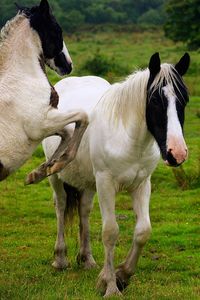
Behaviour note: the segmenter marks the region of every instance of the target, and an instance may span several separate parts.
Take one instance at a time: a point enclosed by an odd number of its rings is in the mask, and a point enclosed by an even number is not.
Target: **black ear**
[[[189,67],[190,61],[190,57],[188,53],[185,53],[178,63],[175,66],[175,68],[180,75],[183,76],[187,71]]]
[[[150,75],[154,77],[159,73],[160,69],[160,62],[161,64],[160,59],[158,51],[157,53],[153,54],[150,59],[149,64]]]
[[[18,11],[22,12],[25,8],[26,7],[23,7],[17,3],[16,2],[14,3]]]
[[[21,10],[21,8],[19,4],[15,2],[16,3],[14,3],[17,9],[20,10]]]
[[[50,10],[49,4],[47,0],[41,0],[39,7],[40,11],[44,14],[49,14]]]

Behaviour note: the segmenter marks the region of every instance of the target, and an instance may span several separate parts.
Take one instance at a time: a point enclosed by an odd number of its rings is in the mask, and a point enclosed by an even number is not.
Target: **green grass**
[[[39,147],[32,158],[17,172],[0,184],[1,193],[0,200],[0,300],[21,299],[47,300],[62,299],[103,299],[95,288],[96,279],[103,264],[103,248],[101,240],[101,218],[96,198],[91,217],[91,239],[93,254],[100,268],[92,271],[86,271],[78,268],[75,257],[78,251],[78,225],[75,223],[67,238],[68,250],[68,255],[71,262],[71,269],[61,272],[55,272],[51,266],[53,259],[53,251],[56,233],[56,221],[51,192],[47,179],[36,186],[24,186],[24,176],[44,160],[41,147]],[[184,165],[184,170],[188,177],[193,176],[196,180],[185,191],[180,188],[173,174],[172,169],[166,167],[161,161],[152,178],[151,217],[153,230],[151,238],[144,250],[138,265],[137,270],[129,286],[124,292],[124,299],[150,299],[155,300],[200,299],[200,258],[199,254],[200,244],[199,236],[200,232],[199,220],[200,204],[199,164],[200,160],[200,121],[198,112],[200,112],[199,89],[199,75],[194,75],[197,67],[193,67],[194,71],[186,77],[192,96],[186,110],[185,133],[186,140],[189,150],[189,159]],[[71,51],[74,62],[76,62],[74,75],[78,74],[85,61],[96,52],[97,48],[109,57],[115,56],[118,62],[131,70],[137,66],[146,67],[151,53],[160,50],[162,60],[175,62],[186,50],[184,46],[180,44],[176,45],[163,37],[162,33],[144,33],[123,33],[110,35],[106,33],[101,34],[87,34],[78,38],[74,36],[69,39],[68,45]],[[116,213],[119,217],[120,235],[116,248],[115,261],[116,265],[123,260],[131,244],[134,224],[134,220],[130,200],[124,192],[118,196]],[[190,53],[197,63],[200,59],[200,53]],[[117,79],[114,74],[106,74],[113,81]],[[57,77],[50,75],[53,82],[57,81]]]
[[[134,70],[140,68],[146,68],[148,65],[150,57],[153,53],[160,52],[161,62],[176,63],[184,53],[188,51],[187,47],[181,43],[175,43],[165,37],[162,31],[154,30],[155,31],[143,32],[113,32],[109,33],[105,32],[91,33],[84,33],[81,35],[74,35],[70,37],[66,37],[66,43],[73,61],[74,63],[74,70],[72,75],[77,76],[89,74],[87,70],[83,70],[82,67],[88,59],[94,57],[95,54],[99,52],[104,55],[113,62],[113,60],[124,70],[129,69],[130,73]],[[196,96],[200,96],[200,53],[196,51],[189,51],[191,57],[191,64],[188,73],[185,77],[191,95]],[[124,76],[112,72],[108,72],[105,77],[112,82],[119,80],[129,74],[124,74]],[[60,78],[54,73],[50,71],[52,82],[54,83]]]

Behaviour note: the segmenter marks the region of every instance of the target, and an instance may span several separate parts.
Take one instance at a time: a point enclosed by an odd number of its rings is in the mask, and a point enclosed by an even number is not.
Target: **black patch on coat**
[[[53,108],[57,108],[59,102],[59,98],[58,94],[53,86],[51,84],[51,91],[50,100],[50,104]]]
[[[1,162],[0,160],[0,181],[4,180],[7,176],[8,178],[9,172],[4,166]]]

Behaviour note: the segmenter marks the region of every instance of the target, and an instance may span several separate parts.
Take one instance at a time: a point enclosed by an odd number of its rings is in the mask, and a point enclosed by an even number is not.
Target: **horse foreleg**
[[[54,160],[51,164],[48,165],[47,172],[47,176],[49,176],[55,173],[57,173],[59,172],[67,166],[75,157],[79,147],[81,140],[86,129],[88,125],[88,123],[87,123],[79,121],[77,123],[76,121],[74,132],[72,136],[69,140],[67,147],[67,149],[61,153],[60,157],[59,158]]]
[[[118,236],[119,230],[118,225],[116,221],[115,210],[115,189],[110,175],[106,172],[97,172],[96,177],[96,182],[98,195],[99,199],[99,203],[101,211],[103,227],[102,228],[102,238],[104,246],[105,255],[104,266],[99,276],[97,287],[105,293],[105,297],[108,297],[112,295],[120,295],[120,292],[116,284],[116,278],[114,266],[114,249]]]
[[[151,233],[151,226],[149,214],[149,204],[151,189],[150,182],[150,178],[146,179],[132,194],[133,199],[134,203],[134,209],[136,216],[136,224],[135,229],[132,246],[126,258],[125,262],[119,265],[116,272],[117,284],[120,290],[124,289],[128,284],[129,278],[134,274],[139,257],[143,248],[145,244],[149,238]]]
[[[91,249],[90,246],[89,225],[89,215],[92,208],[92,204],[93,200],[94,192],[90,191],[84,191],[82,196],[80,200],[78,212],[79,212],[80,224],[80,251],[77,257],[77,260],[78,264],[83,264],[85,269],[90,269],[96,267],[96,263],[92,255]]]
[[[44,178],[60,171],[75,158],[79,146],[83,135],[88,125],[88,118],[85,112],[74,112],[68,114],[68,120],[64,119],[65,122],[63,126],[63,118],[64,118],[63,114],[58,114],[62,120],[58,119],[58,125],[57,120],[55,115],[48,119],[55,123],[54,131],[55,132],[51,133],[52,128],[50,127],[48,132],[46,128],[46,135],[45,137],[56,134],[61,136],[61,142],[58,148],[50,159],[46,162],[42,164],[36,169],[31,172],[27,177],[25,183],[30,184],[39,182],[44,179]],[[63,129],[64,126],[71,123],[75,123],[75,128],[72,137],[70,137],[66,130]],[[47,126],[45,124],[45,129]]]
[[[25,182],[27,184],[37,183],[47,177],[47,171],[49,166],[53,165],[53,163],[59,159],[61,154],[63,154],[67,147],[70,140],[70,136],[67,130],[63,130],[57,134],[62,138],[58,147],[51,157],[45,162],[41,164],[38,168],[34,170],[29,174],[28,175]]]

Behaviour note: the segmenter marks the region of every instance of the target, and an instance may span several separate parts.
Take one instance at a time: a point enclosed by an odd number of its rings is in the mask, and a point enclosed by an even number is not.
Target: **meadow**
[[[56,221],[51,190],[47,179],[35,186],[24,186],[24,176],[45,159],[40,145],[31,159],[17,172],[0,184],[0,300],[25,299],[31,300],[78,299],[85,300],[103,299],[95,288],[96,279],[103,264],[104,253],[101,238],[101,218],[98,205],[97,197],[95,197],[94,206],[90,219],[91,229],[91,241],[93,254],[100,268],[88,271],[77,266],[76,257],[78,250],[78,220],[74,222],[72,229],[68,230],[66,239],[68,247],[68,253],[71,263],[70,269],[60,272],[55,271],[52,267],[54,245],[56,234]],[[200,299],[200,220],[199,216],[200,210],[200,63],[200,52],[190,52],[191,58],[191,67],[185,79],[190,92],[190,101],[187,106],[185,120],[185,137],[189,150],[189,158],[182,168],[174,169],[165,166],[161,160],[152,177],[152,192],[150,210],[151,220],[153,229],[151,238],[145,247],[136,271],[128,287],[123,293],[125,299],[150,300],[177,300]],[[135,69],[147,67],[151,55],[158,50],[162,61],[176,63],[187,50],[182,43],[175,44],[164,37],[162,31],[143,32],[92,32],[66,37],[66,42],[74,62],[74,76],[96,73],[100,73],[111,82],[119,81]],[[134,225],[134,219],[131,202],[124,192],[117,197],[116,213],[120,229],[120,234],[116,247],[115,261],[116,265],[123,260],[131,244]],[[49,78],[53,84],[60,79],[53,72],[49,71]]]

